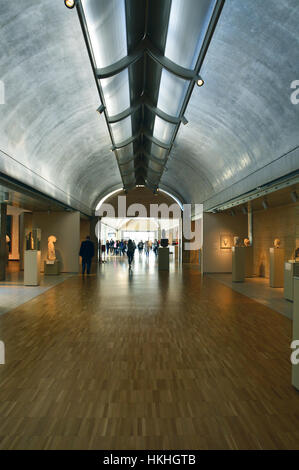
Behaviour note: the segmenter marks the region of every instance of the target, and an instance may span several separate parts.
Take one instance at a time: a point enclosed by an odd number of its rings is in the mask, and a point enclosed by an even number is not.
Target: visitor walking
[[[90,240],[90,236],[87,236],[85,241],[82,242],[81,245],[79,254],[82,258],[82,275],[86,274],[85,273],[86,267],[87,269],[87,274],[90,274],[92,259],[94,256],[94,243]]]
[[[127,252],[129,267],[129,269],[131,269],[131,265],[134,257],[134,253],[136,246],[133,245],[135,245],[131,239],[129,239],[127,248]]]

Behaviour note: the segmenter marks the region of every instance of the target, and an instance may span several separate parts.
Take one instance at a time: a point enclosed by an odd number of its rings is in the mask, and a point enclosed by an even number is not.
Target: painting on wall
[[[233,234],[229,233],[223,233],[221,234],[220,235],[220,249],[231,249],[233,245]]]

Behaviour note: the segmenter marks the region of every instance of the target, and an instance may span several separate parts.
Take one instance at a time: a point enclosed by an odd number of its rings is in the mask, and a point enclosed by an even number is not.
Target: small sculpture
[[[237,247],[241,247],[242,245],[242,239],[240,237],[236,236],[235,238],[234,236],[234,246]]]
[[[250,246],[250,242],[249,238],[245,238],[244,241],[244,243],[245,247],[249,247]]]
[[[55,244],[57,240],[55,236],[52,235],[48,237],[48,255],[47,259],[50,261],[55,261],[56,259]]]
[[[282,241],[278,238],[275,238],[273,244],[275,248],[280,248],[281,242]]]

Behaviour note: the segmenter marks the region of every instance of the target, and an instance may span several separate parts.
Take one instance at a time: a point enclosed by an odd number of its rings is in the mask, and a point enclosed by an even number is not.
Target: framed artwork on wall
[[[233,234],[229,233],[221,233],[220,236],[220,249],[231,249],[233,245]]]

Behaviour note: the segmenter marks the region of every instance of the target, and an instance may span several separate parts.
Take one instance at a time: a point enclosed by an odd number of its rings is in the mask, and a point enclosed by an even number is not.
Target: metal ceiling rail
[[[118,114],[113,116],[109,116],[108,119],[109,123],[111,124],[119,122],[132,115],[136,112],[141,109],[142,106],[146,106],[151,112],[158,116],[165,121],[173,124],[177,124],[184,120],[184,119],[176,116],[172,116],[166,113],[152,104],[149,98],[145,95],[141,96],[135,103],[128,108],[122,112]]]
[[[207,52],[220,16],[222,10],[225,2],[225,0],[217,0],[209,24],[202,46],[200,50],[194,73],[199,76],[202,65]],[[191,81],[187,90],[183,104],[179,116],[181,121],[184,115],[193,91],[195,83],[195,81]],[[167,154],[165,163],[167,163],[173,145],[180,127],[181,122],[175,127],[170,144],[169,152]],[[160,180],[162,176],[163,172],[162,170]]]
[[[224,4],[225,0],[217,0],[209,24],[199,55],[196,65],[193,70],[181,66],[171,60],[167,57],[151,43],[146,35],[132,52],[116,62],[104,68],[98,68],[94,59],[92,44],[90,39],[84,11],[81,0],[77,0],[76,5],[79,18],[91,63],[95,79],[101,102],[104,107],[104,113],[112,144],[112,151],[115,151],[116,156],[122,180],[125,188],[134,187],[132,183],[126,184],[124,178],[129,174],[123,174],[121,168],[124,164],[135,160],[136,154],[132,155],[132,159],[120,164],[117,150],[134,143],[140,138],[146,137],[150,141],[159,147],[167,151],[166,157],[163,162],[158,183],[154,183],[148,176],[145,180],[155,188],[157,188],[174,142],[178,132],[181,122],[185,121],[184,114],[190,99],[195,83],[200,77],[199,73],[222,9]],[[104,94],[102,89],[101,80],[114,76],[118,74],[140,60],[149,57],[162,68],[180,78],[190,82],[180,112],[178,116],[171,116],[154,106],[146,96],[143,96],[121,113],[113,116],[108,115]],[[155,115],[167,122],[174,124],[174,129],[169,143],[162,142],[151,134],[149,130],[141,127],[139,131],[124,141],[117,143],[115,142],[113,132],[111,125],[131,116],[141,108],[143,113],[145,106]],[[160,161],[153,160],[153,156],[148,157],[145,152],[141,152],[148,158],[160,164]]]
[[[120,149],[136,141],[139,137],[144,136],[152,142],[158,146],[166,150],[170,150],[170,145],[161,141],[150,134],[149,134],[147,129],[141,128],[138,132],[126,140],[119,143],[115,143],[111,149],[113,151]]]
[[[164,167],[166,160],[164,159],[162,160],[149,153],[142,147],[141,147],[131,156],[129,160],[127,160],[124,162],[119,162],[119,165],[122,166],[126,165],[131,162],[135,161],[135,158],[141,154],[142,154],[146,157],[148,161],[151,161],[161,166],[162,167]]]
[[[156,48],[153,45],[148,38],[144,38],[138,45],[135,50],[123,58],[111,65],[103,68],[96,68],[95,71],[96,75],[99,80],[111,77],[118,74],[142,58],[146,54],[153,59],[153,60],[171,73],[185,80],[192,81],[197,81],[200,77],[197,72],[192,69],[188,69],[177,64],[164,55]]]
[[[83,35],[87,50],[94,77],[101,103],[104,105],[104,114],[106,122],[112,145],[114,145],[114,140],[112,130],[108,120],[108,116],[105,104],[105,101],[102,89],[96,75],[96,64],[90,39],[86,22],[84,11],[82,5],[81,0],[76,0],[76,8],[79,20]],[[120,175],[122,180],[123,186],[126,186],[122,176],[120,167],[119,166]],[[117,161],[118,163],[118,158]]]

